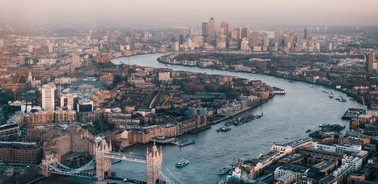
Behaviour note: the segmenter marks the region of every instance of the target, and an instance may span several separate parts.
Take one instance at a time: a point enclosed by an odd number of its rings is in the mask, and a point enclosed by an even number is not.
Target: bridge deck
[[[111,153],[105,153],[104,156],[106,158],[110,158],[115,159],[128,161],[133,162],[142,163],[146,163],[146,157],[141,155],[133,155],[121,153],[113,152],[109,152]]]

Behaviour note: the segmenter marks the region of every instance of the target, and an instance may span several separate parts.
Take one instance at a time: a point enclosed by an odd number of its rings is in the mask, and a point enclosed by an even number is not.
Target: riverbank
[[[361,96],[356,96],[351,93],[351,89],[341,87],[341,85],[338,89],[338,85],[332,85],[324,83],[311,82],[304,79],[289,77],[287,77],[279,75],[272,73],[259,72],[253,71],[249,72],[245,71],[236,71],[229,69],[222,70],[217,67],[212,66],[204,67],[199,67],[198,64],[194,65],[187,65],[179,63],[175,63],[169,62],[164,59],[165,58],[171,55],[172,55],[172,53],[168,53],[170,54],[167,54],[157,58],[157,60],[159,63],[172,65],[188,67],[197,67],[201,69],[206,69],[220,71],[226,71],[236,73],[244,73],[249,74],[252,76],[254,74],[265,75],[279,78],[283,79],[287,79],[289,81],[293,81],[302,82],[306,83],[310,85],[313,84],[318,85],[323,87],[341,92],[356,99],[357,103],[363,104],[362,99],[361,101]],[[371,104],[364,104],[368,106]],[[365,103],[367,103],[366,100],[365,98]],[[332,80],[331,83],[333,83]]]

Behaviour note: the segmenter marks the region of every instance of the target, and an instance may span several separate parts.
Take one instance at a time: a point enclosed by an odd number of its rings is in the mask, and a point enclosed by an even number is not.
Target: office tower
[[[220,34],[217,39],[217,48],[223,49],[226,48],[226,35],[222,34]]]
[[[184,42],[184,36],[185,35],[181,34],[179,36],[179,44],[183,44]]]
[[[259,32],[255,31],[254,30],[249,38],[249,42],[248,42],[250,47],[258,46],[259,40]]]
[[[207,22],[203,22],[202,25],[202,36],[206,37],[207,36],[208,28],[208,23]]]
[[[188,28],[188,36],[189,38],[193,37],[194,33],[194,32],[193,28],[189,27],[191,28]]]
[[[231,38],[234,39],[238,39],[238,33],[239,29],[237,28],[236,28],[232,30],[231,34]],[[240,35],[240,34],[239,33],[239,35]]]
[[[310,35],[310,33],[309,29],[304,29],[304,39],[308,39]]]
[[[56,84],[51,83],[43,85],[40,89],[42,96],[42,109],[49,110],[54,110],[55,108],[55,89],[56,89],[55,85]]]
[[[243,28],[240,29],[240,39],[247,38],[248,38],[248,28],[243,27]]]
[[[213,38],[215,39],[216,37],[216,32],[217,26],[216,28],[216,23],[213,17],[212,16],[208,22],[208,25],[207,32],[208,30],[207,35],[208,37]]]
[[[372,71],[373,67],[374,57],[374,53],[368,53],[366,59],[365,63],[366,69],[368,72]]]
[[[246,37],[242,38],[240,49],[243,51],[248,51],[252,49],[248,46],[248,41]]]
[[[263,46],[268,47],[269,45],[269,37],[267,33],[264,33],[263,36],[264,36],[263,39]]]
[[[228,36],[229,30],[229,26],[227,21],[222,21],[220,26],[220,30],[218,31],[221,31],[222,30],[224,35]]]
[[[285,41],[285,46],[289,48],[292,48],[294,45],[294,35],[291,31],[289,34],[289,35],[286,36]]]
[[[180,48],[179,46],[179,42],[175,42],[174,45],[174,51],[178,52]]]
[[[274,37],[274,42],[279,44],[277,45],[279,46],[283,45],[282,44],[283,31],[281,30],[277,31],[276,30]]]

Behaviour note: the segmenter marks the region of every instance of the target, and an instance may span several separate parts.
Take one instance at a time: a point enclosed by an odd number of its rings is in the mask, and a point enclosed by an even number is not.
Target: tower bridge
[[[81,177],[87,178],[91,178],[95,184],[107,184],[107,178],[118,179],[123,179],[121,178],[116,178],[112,177],[112,160],[121,160],[130,162],[134,162],[146,164],[146,184],[167,183],[183,183],[173,175],[167,168],[163,168],[163,157],[162,148],[158,149],[154,142],[150,151],[147,147],[146,155],[140,155],[128,154],[117,152],[113,152],[111,142],[109,143],[103,138],[97,137],[93,146],[94,154],[94,158],[90,161],[84,165],[79,168],[71,168],[59,162],[57,158],[44,159],[40,166],[42,170],[42,174],[47,177],[53,174]]]

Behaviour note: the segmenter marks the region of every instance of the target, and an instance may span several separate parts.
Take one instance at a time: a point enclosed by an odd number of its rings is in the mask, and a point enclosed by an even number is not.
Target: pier
[[[356,118],[360,115],[362,114],[366,114],[366,110],[365,109],[357,108],[348,108],[348,110],[343,114],[342,119],[346,120],[350,120],[354,118]]]

